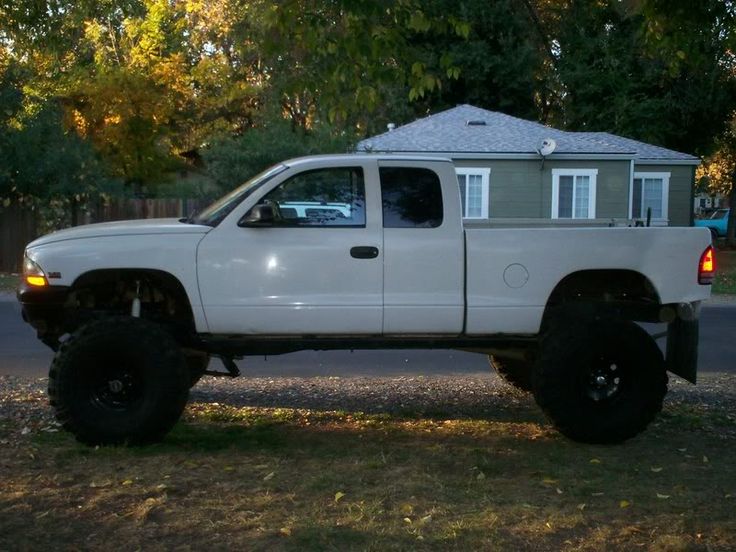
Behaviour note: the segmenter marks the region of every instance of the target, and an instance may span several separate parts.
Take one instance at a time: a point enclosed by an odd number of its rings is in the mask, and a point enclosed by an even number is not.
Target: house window
[[[553,180],[551,217],[555,219],[559,218],[580,219],[595,219],[597,169],[552,169]]]
[[[646,218],[648,209],[651,209],[651,216],[652,220],[666,221],[668,218],[668,202],[670,173],[635,173],[634,176],[631,197],[631,218]]]
[[[456,170],[460,191],[463,218],[470,219],[475,219],[488,218],[489,206],[489,192],[490,168],[461,168]]]

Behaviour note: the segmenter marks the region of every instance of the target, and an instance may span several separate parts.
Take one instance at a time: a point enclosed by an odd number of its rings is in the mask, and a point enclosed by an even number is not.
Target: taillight
[[[699,264],[698,275],[698,280],[699,284],[707,285],[712,284],[715,275],[716,267],[714,250],[712,246],[708,246],[701,256]]]

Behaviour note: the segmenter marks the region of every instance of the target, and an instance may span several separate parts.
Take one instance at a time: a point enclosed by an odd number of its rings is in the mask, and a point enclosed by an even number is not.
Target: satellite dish
[[[546,138],[541,141],[537,150],[540,155],[544,157],[548,156],[555,151],[557,145],[555,140],[551,138]]]

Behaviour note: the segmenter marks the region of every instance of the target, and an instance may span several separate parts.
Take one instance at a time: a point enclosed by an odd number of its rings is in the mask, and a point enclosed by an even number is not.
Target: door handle
[[[370,246],[356,246],[351,248],[350,253],[353,258],[360,259],[373,259],[379,256],[379,252],[378,248]]]

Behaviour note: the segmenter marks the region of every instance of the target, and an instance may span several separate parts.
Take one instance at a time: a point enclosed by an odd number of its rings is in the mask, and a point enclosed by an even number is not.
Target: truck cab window
[[[359,167],[333,168],[312,170],[295,175],[267,194],[261,202],[273,204],[277,209],[275,226],[331,227],[332,226],[365,227],[365,192],[363,170]]]
[[[439,176],[434,172],[426,168],[382,167],[380,171],[383,211],[383,227],[388,228],[435,228],[441,226],[443,219],[443,207],[441,186]]]

